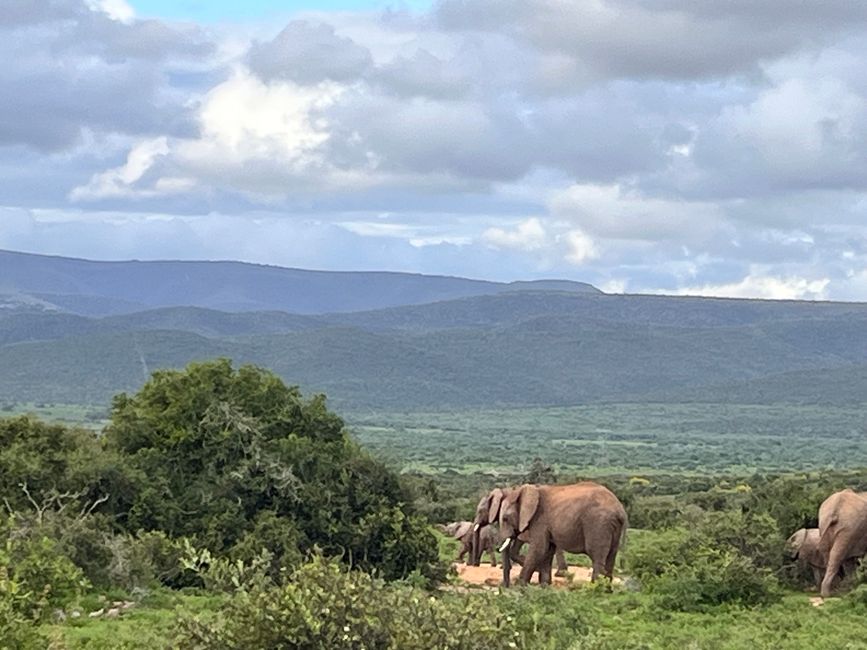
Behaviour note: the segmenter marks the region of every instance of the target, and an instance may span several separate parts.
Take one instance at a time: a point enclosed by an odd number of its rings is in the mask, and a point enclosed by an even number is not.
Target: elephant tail
[[[619,550],[622,552],[626,550],[628,536],[627,533],[629,525],[628,516],[624,513],[623,523],[622,526],[620,536]]]

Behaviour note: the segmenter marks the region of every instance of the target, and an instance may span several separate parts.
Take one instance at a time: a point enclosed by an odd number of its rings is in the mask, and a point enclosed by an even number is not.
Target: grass
[[[71,426],[81,426],[94,429],[102,429],[108,422],[108,407],[94,405],[23,402],[11,402],[0,405],[0,417],[8,417],[22,415],[34,415],[46,421],[59,423]]]
[[[193,614],[206,616],[216,611],[225,598],[216,594],[171,592],[166,590],[159,590],[116,619],[99,618],[90,619],[85,611],[79,619],[68,619],[66,623],[45,626],[45,630],[54,643],[55,647],[71,650],[120,650],[170,648],[175,635],[177,617],[182,614]]]

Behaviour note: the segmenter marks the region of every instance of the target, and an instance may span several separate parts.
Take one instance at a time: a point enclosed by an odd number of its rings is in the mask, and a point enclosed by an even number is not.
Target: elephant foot
[[[553,574],[557,577],[566,577],[570,575],[568,570],[566,569],[559,569]]]

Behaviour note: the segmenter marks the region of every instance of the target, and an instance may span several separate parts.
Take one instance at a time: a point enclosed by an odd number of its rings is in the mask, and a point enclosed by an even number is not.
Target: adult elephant
[[[822,598],[830,596],[838,573],[847,561],[858,560],[867,553],[867,494],[847,489],[832,494],[820,505],[819,512],[820,552],[826,560],[827,564],[821,586],[821,594]]]
[[[458,540],[461,544],[456,561],[461,562],[469,553],[468,562],[472,564],[473,558],[472,547],[475,534],[472,521],[457,521],[445,525],[441,527],[442,532]],[[485,525],[479,531],[478,540],[479,558],[485,551],[489,552],[492,567],[497,567],[496,549],[499,544],[499,536],[492,525]]]
[[[477,505],[473,524],[473,531],[470,546],[469,564],[475,566],[479,565],[485,542],[483,531],[499,521],[500,509],[504,496],[510,493],[513,488],[494,488],[489,494],[481,498]],[[503,550],[503,559],[505,576],[504,580],[508,585],[508,578],[512,562],[523,566],[524,559],[520,554],[521,541],[509,544],[508,553]],[[558,575],[565,575],[568,569],[563,550],[556,548],[555,555]],[[503,539],[502,534],[499,539]]]
[[[797,561],[802,570],[809,569],[812,573],[815,586],[819,590],[827,565],[826,559],[820,550],[820,531],[816,528],[801,528],[791,535],[786,542],[786,551],[790,558]],[[857,561],[851,558],[844,561],[836,578],[842,578],[853,573],[857,565]]]
[[[570,485],[522,485],[503,494],[499,514],[501,537],[506,539],[501,552],[517,540],[530,544],[519,578],[519,584],[527,584],[534,572],[539,571],[539,584],[550,584],[552,563],[555,548],[571,552],[588,554],[592,562],[591,582],[601,575],[612,578],[616,555],[627,528],[627,514],[621,502],[608,488],[593,482],[583,482]],[[504,562],[504,582],[507,586],[509,581]]]

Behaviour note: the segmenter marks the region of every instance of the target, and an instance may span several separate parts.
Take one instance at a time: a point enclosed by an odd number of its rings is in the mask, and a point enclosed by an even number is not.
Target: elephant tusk
[[[511,543],[511,538],[507,538],[503,543],[499,549],[499,552],[503,552],[508,548]]]
[[[476,523],[473,528],[473,532],[478,532],[478,531],[480,528],[480,524],[478,523]]]

